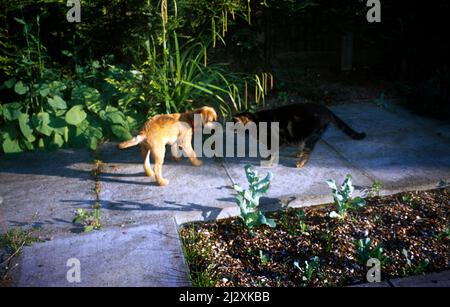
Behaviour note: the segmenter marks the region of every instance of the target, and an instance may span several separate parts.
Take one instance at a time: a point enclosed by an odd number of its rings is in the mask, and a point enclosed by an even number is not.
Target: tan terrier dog
[[[202,162],[198,160],[194,151],[191,143],[194,125],[194,115],[198,113],[201,117],[203,126],[210,122],[217,121],[217,114],[214,108],[205,106],[204,107],[183,113],[165,114],[155,116],[149,119],[143,126],[137,136],[127,141],[117,144],[119,150],[140,144],[142,157],[144,158],[144,166],[145,174],[151,177],[155,176],[158,184],[165,187],[170,181],[162,177],[162,165],[164,162],[166,144],[171,145],[171,151],[172,157],[176,160],[181,159],[178,147],[182,148],[194,166],[200,166]],[[153,154],[154,164],[154,172],[150,164],[150,154]]]

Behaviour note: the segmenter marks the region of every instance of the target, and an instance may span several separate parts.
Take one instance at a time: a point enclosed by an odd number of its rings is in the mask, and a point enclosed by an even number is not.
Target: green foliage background
[[[258,98],[268,93],[262,81],[267,83],[269,79],[232,71],[226,62],[219,62],[214,59],[214,48],[224,43],[225,27],[233,26],[233,20],[239,19],[249,22],[251,1],[230,0],[148,1],[139,0],[81,1],[81,23],[70,23],[65,19],[68,8],[65,1],[48,0],[32,1],[6,1],[1,3],[0,54],[0,137],[1,151],[8,153],[39,149],[55,149],[65,147],[88,147],[94,150],[100,142],[109,139],[128,140],[132,134],[148,117],[158,113],[181,112],[203,104],[213,105],[225,116],[234,110],[248,107],[251,98],[246,93],[244,99],[244,85],[255,87]]]

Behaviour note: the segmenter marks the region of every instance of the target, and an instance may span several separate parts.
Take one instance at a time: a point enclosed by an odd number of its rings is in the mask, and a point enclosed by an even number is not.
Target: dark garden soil
[[[366,282],[367,268],[361,254],[357,253],[356,241],[367,237],[372,239],[371,250],[375,249],[376,245],[381,244],[384,256],[381,261],[381,279],[385,279],[448,269],[450,240],[449,226],[450,218],[450,187],[428,191],[403,193],[390,196],[367,198],[367,205],[360,209],[349,211],[345,219],[331,219],[328,214],[335,208],[332,204],[301,209],[292,209],[268,214],[277,220],[277,226],[273,229],[266,226],[248,230],[239,218],[235,218],[203,223],[193,223],[186,226],[181,231],[186,257],[190,267],[192,281],[194,285],[208,286],[343,286]],[[305,269],[305,261],[311,262],[313,256],[318,256],[318,265],[309,278]],[[407,250],[409,261],[405,255]],[[298,267],[293,264],[298,261]]]

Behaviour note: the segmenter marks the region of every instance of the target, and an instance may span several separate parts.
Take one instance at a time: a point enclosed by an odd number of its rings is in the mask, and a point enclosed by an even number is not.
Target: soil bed
[[[335,209],[333,205],[295,209],[272,213],[267,215],[276,219],[278,225],[273,229],[266,226],[249,230],[238,217],[210,222],[188,224],[180,230],[186,256],[191,272],[191,279],[194,286],[342,286],[367,282],[366,277],[368,269],[357,251],[356,242],[367,237],[371,239],[371,251],[380,243],[383,249],[383,257],[381,263],[381,279],[385,279],[449,269],[449,255],[450,187],[427,191],[402,193],[390,196],[367,198],[367,205],[360,209],[349,211],[346,219],[331,219],[328,214]],[[312,263],[311,258],[318,256],[318,266],[309,277],[304,262]]]

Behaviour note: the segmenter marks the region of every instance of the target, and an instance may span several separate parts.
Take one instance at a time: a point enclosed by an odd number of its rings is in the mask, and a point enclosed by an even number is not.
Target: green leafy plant
[[[333,243],[335,242],[334,236],[332,232],[328,230],[323,230],[318,233],[318,237],[320,240],[325,251],[328,253],[332,252],[333,247]]]
[[[72,222],[75,223],[79,223],[83,225],[84,227],[84,232],[89,232],[95,229],[96,230],[100,229],[102,226],[100,220],[100,209],[98,208],[94,208],[92,212],[87,211],[80,208],[79,207],[76,211],[75,216]]]
[[[260,179],[256,171],[253,170],[251,165],[247,165],[244,167],[249,186],[247,190],[236,184],[232,186],[238,194],[236,197],[236,202],[240,209],[240,216],[247,227],[251,228],[256,226],[267,225],[272,228],[276,227],[275,221],[266,217],[259,209],[259,201],[260,197],[267,193],[270,186],[270,182],[274,176],[269,172],[264,179]]]
[[[305,214],[303,210],[299,210],[301,211],[297,211],[296,215],[298,219],[298,229],[300,233],[300,234],[304,234],[306,235],[310,234],[308,232],[309,228],[305,221]]]
[[[404,203],[409,205],[412,204],[413,200],[413,198],[409,195],[403,195],[402,198],[402,200]]]
[[[130,131],[136,128],[137,120],[133,118],[144,119],[135,112],[130,111],[129,104],[130,99],[126,100],[128,104],[122,104],[120,99],[125,100],[118,92],[123,89],[111,86],[105,80],[105,74],[111,71],[105,62],[103,66],[97,61],[90,60],[85,66],[76,63],[73,74],[53,67],[39,36],[39,18],[36,18],[37,32],[33,34],[32,25],[24,20],[15,18],[23,29],[23,35],[27,44],[25,49],[20,49],[13,55],[15,70],[13,76],[5,81],[0,87],[4,95],[11,96],[12,101],[0,105],[0,135],[1,149],[6,153],[15,153],[27,150],[42,149],[40,150],[55,149],[69,146],[74,147],[88,147],[95,150],[101,140],[112,137],[120,139],[127,139],[131,137]]]
[[[264,266],[268,265],[272,260],[270,256],[262,251],[263,250],[259,250],[259,255],[260,263]]]
[[[439,240],[446,240],[444,239],[450,240],[450,227],[447,227],[445,230],[439,233],[435,234],[435,237]]]
[[[196,287],[210,287],[214,286],[217,280],[214,276],[213,272],[214,267],[210,265],[209,257],[211,257],[212,251],[211,246],[199,244],[201,240],[201,234],[192,223],[181,230],[183,234],[181,236],[183,249],[186,260],[189,266],[189,276],[193,286]]]
[[[414,264],[413,264],[412,260],[413,260],[409,253],[407,249],[402,249],[402,254],[405,258],[407,267],[403,269],[403,274],[404,276],[413,275],[419,275],[424,273],[429,264],[429,259],[424,259],[419,262],[420,263]]]
[[[102,226],[101,222],[100,209],[101,209],[100,202],[100,187],[101,189],[100,180],[100,175],[103,164],[99,157],[99,153],[97,149],[94,153],[95,160],[94,161],[94,166],[91,172],[91,177],[94,182],[94,188],[93,188],[95,195],[95,202],[92,209],[92,212],[81,209],[83,208],[78,208],[75,213],[75,216],[72,222],[82,224],[84,228],[84,232],[89,232],[93,230],[99,230]]]
[[[305,285],[312,281],[312,279],[318,271],[320,263],[319,259],[316,255],[309,260],[310,261],[306,260],[304,262],[304,266],[300,266],[300,263],[297,261],[294,262],[294,267],[298,269],[302,274],[302,279],[305,283]]]
[[[16,227],[9,230],[5,233],[0,235],[0,249],[5,248],[9,250],[11,254],[15,256],[19,255],[23,247],[31,245],[31,244],[39,241],[39,238],[34,235],[36,230],[35,228],[31,228],[27,229],[20,227]]]
[[[334,180],[327,180],[326,182],[332,190],[333,197],[335,205],[336,205],[337,211],[333,211],[328,215],[332,218],[345,218],[347,212],[350,208],[361,207],[365,205],[365,200],[360,197],[352,198],[354,188],[351,181],[352,177],[349,173],[343,183],[338,188]]]
[[[366,265],[368,260],[372,258],[378,259],[382,264],[385,259],[385,258],[383,254],[384,251],[382,247],[381,243],[378,244],[373,247],[373,242],[370,238],[366,237],[367,238],[357,240],[355,244],[356,253],[359,260],[361,264]]]
[[[383,186],[382,182],[379,180],[375,180],[368,192],[367,196],[369,197],[380,196],[380,193]]]

